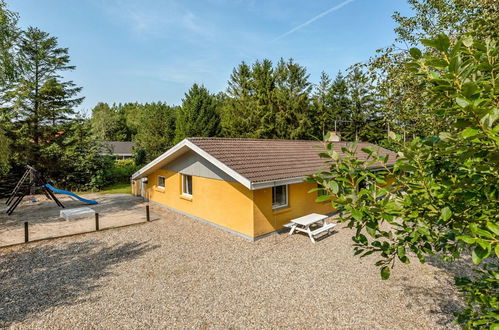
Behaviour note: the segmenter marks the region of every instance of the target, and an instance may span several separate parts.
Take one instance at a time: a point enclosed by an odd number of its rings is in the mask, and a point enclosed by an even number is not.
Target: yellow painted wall
[[[253,191],[254,210],[254,227],[255,237],[281,229],[287,223],[292,219],[312,213],[326,214],[335,211],[330,203],[320,203],[314,202],[317,196],[317,192],[308,193],[309,190],[318,186],[316,184],[308,183],[298,183],[288,185],[288,207],[276,210],[272,210],[272,188],[259,189]]]
[[[193,176],[193,192],[192,200],[181,195],[181,174],[164,170],[159,170],[148,176],[147,191],[146,197],[150,200],[238,232],[250,237],[257,237],[280,229],[293,218],[299,217],[311,213],[319,213],[324,214],[334,211],[330,203],[316,203],[317,192],[307,193],[310,189],[315,188],[316,184],[306,183],[300,183],[288,185],[288,207],[277,210],[272,210],[272,188],[268,188],[251,191],[239,183]],[[167,186],[163,189],[157,187],[157,179],[158,175],[165,176]]]
[[[181,196],[181,174],[174,172],[163,170],[159,170],[148,176],[147,193],[147,198],[153,201],[205,220],[241,233],[250,237],[254,237],[253,216],[253,201],[252,203],[253,192],[239,183],[201,177],[195,176],[192,177],[193,183],[192,199]],[[157,175],[165,176],[166,180],[166,186],[164,190],[157,187]]]

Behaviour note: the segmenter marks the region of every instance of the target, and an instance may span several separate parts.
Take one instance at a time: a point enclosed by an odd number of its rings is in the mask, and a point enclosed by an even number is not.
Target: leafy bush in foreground
[[[454,260],[470,250],[472,262],[479,267],[476,277],[455,279],[467,306],[456,320],[466,328],[486,326],[492,328],[498,327],[499,266],[499,127],[496,123],[499,116],[498,103],[499,81],[497,77],[499,58],[496,40],[474,40],[466,35],[452,44],[447,36],[439,34],[436,38],[421,41],[432,50],[425,57],[419,49],[413,48],[410,52],[414,59],[407,67],[424,85],[429,97],[428,107],[446,124],[447,129],[432,137],[415,139],[406,145],[394,134],[389,134],[399,150],[398,158],[393,168],[387,166],[388,158],[379,156],[375,149],[365,148],[370,157],[366,162],[355,158],[355,144],[343,149],[346,155],[341,159],[328,143],[322,156],[329,160],[328,169],[310,178],[325,187],[329,194],[319,197],[318,201],[331,200],[332,204],[341,211],[341,220],[357,230],[354,238],[356,255],[365,256],[375,253],[382,258],[375,264],[380,267],[381,277],[387,279],[396,262],[409,263],[408,253],[413,252],[423,263],[428,255],[438,254],[448,261]],[[374,165],[380,167],[379,171],[368,170]],[[372,183],[361,186],[362,182]]]

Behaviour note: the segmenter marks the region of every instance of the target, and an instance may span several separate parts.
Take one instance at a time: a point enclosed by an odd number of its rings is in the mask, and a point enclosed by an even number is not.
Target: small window
[[[319,190],[317,190],[317,195],[320,196],[327,195],[327,192],[321,184],[318,184],[317,187]]]
[[[282,186],[278,186],[272,187],[272,208],[275,209],[282,208],[288,206],[288,200],[287,185],[280,185]]]
[[[163,176],[158,176],[157,187],[160,188],[164,189],[165,187],[165,177]]]
[[[367,179],[365,179],[358,183],[360,184],[358,186],[359,190],[362,189],[369,189],[371,184],[370,180],[366,178]]]
[[[182,175],[182,194],[185,195],[192,196],[192,176],[188,175]]]

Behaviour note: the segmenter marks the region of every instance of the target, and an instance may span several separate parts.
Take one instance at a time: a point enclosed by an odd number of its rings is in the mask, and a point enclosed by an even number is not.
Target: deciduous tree
[[[380,267],[381,277],[387,279],[397,262],[409,263],[413,255],[423,263],[429,255],[437,255],[450,262],[471,250],[471,261],[480,267],[474,278],[457,278],[457,283],[464,297],[467,307],[458,318],[458,322],[468,327],[496,327],[498,322],[499,272],[499,149],[497,73],[499,69],[499,50],[496,39],[479,40],[466,35],[454,42],[443,34],[431,39],[425,39],[421,42],[431,50],[425,54],[419,49],[410,49],[413,59],[408,67],[415,80],[424,81],[429,100],[425,105],[431,113],[445,123],[445,127],[438,135],[425,138],[416,138],[405,144],[392,132],[399,151],[397,160],[393,168],[387,166],[389,159],[378,155],[375,148],[362,149],[371,156],[367,161],[356,159],[356,144],[344,149],[345,156],[341,158],[329,145],[322,156],[329,161],[330,169],[311,178],[327,189],[328,194],[319,197],[318,201],[329,200],[341,212],[340,220],[356,230],[353,239],[355,243],[355,254],[362,256],[377,254],[381,259],[375,264]],[[375,172],[369,169],[374,166],[383,170]],[[360,185],[367,180],[371,185]]]
[[[135,104],[134,109],[130,108],[128,111],[127,123],[130,130],[134,130],[135,134],[132,139],[135,144],[135,149],[145,155],[136,155],[139,161],[144,161],[138,158],[141,158],[150,161],[158,156],[174,145],[176,116],[179,107],[171,107],[164,103],[158,102],[157,103]]]

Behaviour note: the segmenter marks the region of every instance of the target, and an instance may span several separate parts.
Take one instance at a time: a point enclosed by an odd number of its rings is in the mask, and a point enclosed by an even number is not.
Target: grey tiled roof
[[[102,149],[102,153],[105,154],[128,155],[131,155],[133,150],[134,144],[133,142],[127,141],[103,141],[102,144],[103,145]]]
[[[321,146],[321,142],[317,141],[295,140],[245,139],[232,138],[189,138],[188,140],[211,155],[221,162],[252,182],[262,182],[280,180],[303,177],[315,173],[325,165],[325,159],[319,157],[319,153],[324,151],[316,146]],[[396,158],[396,153],[367,142],[359,142],[356,155],[361,159],[365,159],[369,156],[360,149],[370,146],[378,150],[380,155],[389,155],[388,165],[393,165]],[[333,142],[333,149],[342,155],[341,149],[349,142]]]

